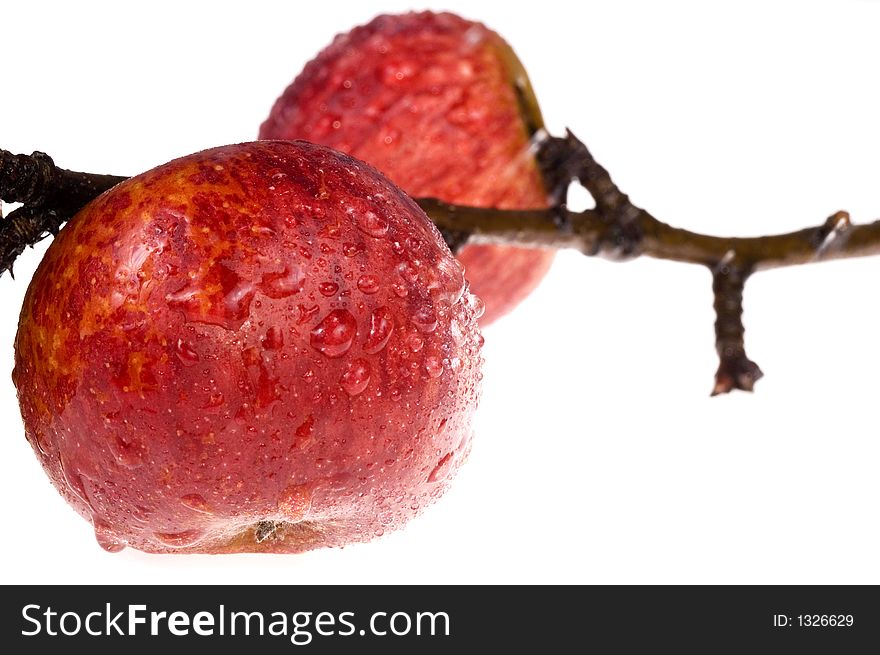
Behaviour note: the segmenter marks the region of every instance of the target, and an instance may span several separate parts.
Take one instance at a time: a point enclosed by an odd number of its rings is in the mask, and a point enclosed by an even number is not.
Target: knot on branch
[[[570,215],[564,204],[569,186],[572,181],[578,181],[591,195],[596,205],[596,212],[604,226],[595,239],[583,251],[590,256],[598,255],[617,261],[633,258],[641,254],[641,245],[644,235],[642,221],[644,212],[633,204],[628,197],[615,184],[607,170],[596,161],[587,147],[569,129],[564,137],[544,137],[538,145],[537,158],[547,184],[552,202],[556,205],[557,226],[563,229],[571,229]]]
[[[642,254],[642,245],[644,233],[640,219],[642,211],[628,203],[610,215],[601,215],[605,226],[586,254],[591,255],[598,255],[613,261],[624,261],[635,258]]]
[[[0,198],[7,202],[39,205],[45,203],[54,193],[56,189],[55,171],[57,170],[51,157],[41,152],[35,152],[30,155],[15,155],[5,150],[0,152]]]
[[[11,274],[14,261],[24,250],[25,246],[32,246],[49,234],[56,235],[62,225],[80,209],[99,194],[125,179],[124,177],[73,172],[57,167],[51,157],[39,151],[29,155],[15,155],[5,150],[0,150],[0,201],[23,204],[5,218],[0,217],[0,274],[7,270]]]
[[[720,361],[715,377],[715,384],[712,392],[713,396],[729,392],[736,389],[752,392],[755,382],[764,375],[757,364],[747,357],[744,346],[744,326],[742,321],[744,285],[751,271],[748,267],[736,261],[736,254],[730,250],[713,269],[714,308],[716,313],[715,331],[716,335],[716,348]]]
[[[816,259],[819,259],[826,254],[829,250],[842,247],[846,241],[846,237],[852,225],[849,213],[845,211],[838,211],[827,219],[824,224],[817,229],[814,237],[815,253]]]

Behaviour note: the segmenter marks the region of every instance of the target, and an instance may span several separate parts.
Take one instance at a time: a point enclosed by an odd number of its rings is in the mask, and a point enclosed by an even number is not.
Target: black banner
[[[611,646],[618,652],[643,652],[646,643],[662,650],[708,652],[737,647],[754,652],[822,651],[849,652],[880,643],[880,601],[874,587],[425,587],[309,586],[95,587],[26,587],[5,587],[2,602],[2,644],[15,647],[14,652],[59,652],[68,648],[84,648],[90,653],[117,653],[129,646],[161,647],[163,653],[193,653],[193,648],[214,647],[223,641],[268,653],[338,653],[380,649],[384,653],[447,653],[456,648],[486,646],[518,652],[571,652]]]

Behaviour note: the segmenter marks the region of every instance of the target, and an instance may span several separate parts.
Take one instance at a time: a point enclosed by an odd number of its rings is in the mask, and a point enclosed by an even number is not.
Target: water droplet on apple
[[[339,288],[338,284],[328,281],[320,284],[319,287],[319,291],[323,296],[328,297],[332,296],[337,293]]]
[[[450,333],[456,345],[460,346],[464,344],[465,339],[465,335],[463,331],[459,322],[454,318],[450,322]]]
[[[262,363],[262,359],[260,353],[256,347],[248,347],[241,351],[241,357],[243,362],[246,367],[253,367],[258,366]]]
[[[443,456],[428,476],[427,482],[432,483],[444,480],[449,476],[453,462],[453,453],[450,452]]]
[[[181,504],[195,511],[205,514],[211,515],[212,512],[206,500],[199,494],[188,494],[181,497],[180,500]]]
[[[343,254],[347,257],[352,257],[363,251],[363,245],[348,242],[343,244],[342,249]]]
[[[412,333],[408,335],[406,342],[410,350],[414,353],[418,353],[422,348],[424,344],[424,340],[418,334]]]
[[[311,346],[326,356],[332,358],[342,357],[350,348],[357,333],[357,322],[353,315],[345,309],[337,309],[330,312],[310,333],[310,342]]]
[[[389,224],[387,220],[369,209],[358,211],[351,207],[348,212],[356,214],[356,223],[359,229],[369,236],[376,238],[380,238],[385,236],[389,229]]]
[[[387,344],[390,338],[394,328],[393,318],[389,309],[383,306],[378,308],[372,312],[370,324],[370,329],[368,337],[363,347],[364,351],[369,354],[375,354],[382,350]]]
[[[351,396],[355,396],[363,392],[369,384],[371,375],[368,362],[363,359],[359,358],[352,361],[343,375],[340,380],[340,384],[345,391]]]
[[[433,310],[430,306],[425,305],[416,309],[412,316],[413,323],[423,332],[429,333],[434,331],[437,328],[438,320]]]
[[[411,261],[405,261],[400,263],[397,269],[400,276],[406,281],[412,284],[418,280],[419,270],[417,265]]]
[[[83,479],[79,473],[78,474],[70,463],[65,463],[64,459],[60,459],[60,463],[62,474],[67,485],[71,492],[83,502],[92,510],[92,506],[87,494]]]
[[[475,318],[480,318],[485,312],[485,303],[477,296],[475,294],[469,293],[466,300],[467,304],[472,310]]]
[[[366,274],[358,278],[357,285],[358,289],[362,292],[370,295],[378,292],[380,285],[378,277],[374,275]]]
[[[198,529],[185,530],[185,531],[169,533],[167,532],[155,532],[154,534],[157,539],[164,544],[171,547],[180,548],[191,545],[199,541],[205,534],[204,530]]]
[[[428,375],[432,378],[439,378],[443,373],[444,368],[440,359],[436,356],[430,355],[425,360],[425,368]]]
[[[142,442],[135,438],[130,437],[125,439],[118,435],[111,440],[110,445],[112,451],[118,462],[123,466],[127,468],[135,468],[143,465],[147,455],[147,448]]]
[[[395,294],[396,295],[401,298],[406,298],[408,295],[408,289],[404,284],[400,283],[392,283],[392,289]]]
[[[204,278],[186,285],[175,291],[166,295],[166,301],[169,306],[182,312],[189,321],[200,322],[217,325],[230,330],[237,330],[250,314],[250,306],[256,292],[256,285],[251,281],[243,278],[227,266],[220,264],[211,268]],[[219,285],[220,291],[208,290]]]
[[[309,414],[301,424],[297,428],[295,431],[297,445],[300,445],[304,441],[310,438],[314,431],[314,418],[312,414]]]
[[[293,265],[284,268],[283,271],[263,274],[259,289],[262,293],[271,298],[278,299],[289,297],[301,291],[304,283],[305,277],[303,269],[298,266]]]
[[[93,522],[95,537],[97,542],[101,548],[110,553],[116,553],[122,551],[127,545],[126,541],[118,535],[113,530],[104,520],[96,516],[93,516]]]
[[[208,401],[204,407],[205,408],[214,408],[222,406],[224,404],[225,400],[224,396],[222,392],[218,392],[210,395]]]
[[[298,304],[297,307],[298,317],[296,322],[298,325],[309,321],[312,317],[317,314],[320,308],[317,304],[309,306],[302,304]]]
[[[279,325],[274,325],[268,329],[262,341],[264,348],[271,350],[278,350],[282,348],[284,344],[284,335],[283,330]]]
[[[190,344],[182,339],[178,339],[175,349],[177,355],[181,362],[188,366],[194,365],[200,361],[200,357],[191,344]]]
[[[256,285],[249,281],[239,278],[237,282],[233,288],[227,292],[224,300],[227,317],[236,328],[248,317],[250,310],[250,305],[254,297],[256,290]]]

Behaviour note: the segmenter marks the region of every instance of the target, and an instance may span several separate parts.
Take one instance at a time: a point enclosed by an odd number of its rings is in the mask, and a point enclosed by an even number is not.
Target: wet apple
[[[526,73],[510,46],[496,33],[482,25],[451,14],[426,12],[382,16],[337,38],[309,64],[278,99],[260,131],[261,138],[305,139],[347,152],[376,166],[414,197],[435,197],[451,203],[509,209],[547,207],[547,191],[535,158],[532,137],[542,126],[542,119]],[[514,308],[533,290],[548,271],[554,251],[497,245],[466,246],[459,254],[473,291],[485,302],[484,326]]]
[[[53,242],[27,290],[16,341],[14,374],[27,436],[52,483],[78,512],[93,523],[98,542],[112,552],[127,546],[150,552],[292,552],[364,541],[403,525],[441,494],[469,451],[472,415],[478,402],[482,343],[477,324],[482,305],[467,289],[461,268],[419,206],[372,167],[324,147],[300,142],[267,141],[218,148],[185,157],[123,182],[83,208]]]

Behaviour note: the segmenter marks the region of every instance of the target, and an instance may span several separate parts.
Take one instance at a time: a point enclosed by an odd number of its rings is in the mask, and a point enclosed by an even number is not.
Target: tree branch
[[[712,396],[730,392],[734,389],[753,391],[754,383],[764,375],[759,367],[746,356],[744,345],[744,327],[742,321],[743,307],[742,303],[744,286],[750,272],[734,262],[734,252],[730,251],[728,261],[722,260],[713,272],[714,308],[716,312],[715,332],[716,336],[716,349],[720,362],[715,377],[715,385],[712,392]]]
[[[50,234],[56,234],[63,224],[86,204],[98,195],[126,178],[117,176],[80,173],[58,168],[49,156],[41,152],[35,152],[31,155],[15,155],[5,150],[0,150],[0,200],[9,203],[23,203],[22,207],[12,212],[0,222],[0,274],[8,270],[11,275],[14,262],[27,246],[32,246]]]
[[[537,156],[552,199],[558,204],[550,209],[510,210],[457,206],[430,197],[416,200],[435,223],[453,251],[471,243],[490,243],[549,248],[575,248],[586,254],[622,260],[641,255],[706,266],[713,275],[716,345],[720,360],[712,395],[738,389],[750,391],[763,373],[745,354],[742,304],[744,284],[751,274],[767,269],[828,260],[880,254],[880,221],[862,225],[852,225],[846,212],[837,212],[820,226],[782,234],[753,238],[715,237],[673,227],[633,204],[586,148],[572,133],[560,138],[538,133]],[[24,157],[0,150],[0,200],[25,204],[0,222],[0,272],[10,270],[16,257],[28,246],[55,232],[92,198],[126,178],[115,176],[86,174],[60,169],[43,152]],[[565,191],[573,180],[583,185],[594,198],[596,208],[574,213],[564,206]]]

